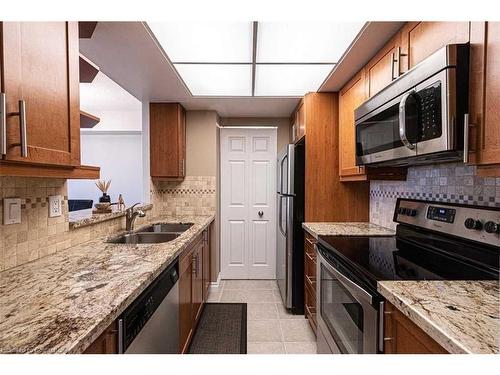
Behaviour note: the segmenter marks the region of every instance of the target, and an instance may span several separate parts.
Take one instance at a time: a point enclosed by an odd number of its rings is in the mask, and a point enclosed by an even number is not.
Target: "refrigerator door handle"
[[[279,167],[279,175],[280,179],[279,184],[279,192],[282,194],[287,194],[288,192],[287,190],[286,192],[282,189],[284,189],[283,184],[283,166],[285,162],[288,158],[288,154],[285,154],[281,160]],[[286,188],[288,188],[287,186]]]
[[[285,197],[280,195],[279,198],[279,212],[278,219],[279,223],[278,226],[282,235],[286,237],[286,232],[283,228],[282,225],[282,221],[283,215],[282,217],[283,206],[282,208],[283,202],[283,198],[287,198]]]

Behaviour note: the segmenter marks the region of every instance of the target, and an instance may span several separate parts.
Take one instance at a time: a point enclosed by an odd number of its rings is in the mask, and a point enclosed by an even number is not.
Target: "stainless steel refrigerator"
[[[280,153],[278,158],[277,205],[277,215],[276,272],[278,285],[285,307],[295,314],[304,314],[304,270],[303,231],[301,226],[304,219],[304,200],[305,142],[304,138],[297,143],[287,145]]]

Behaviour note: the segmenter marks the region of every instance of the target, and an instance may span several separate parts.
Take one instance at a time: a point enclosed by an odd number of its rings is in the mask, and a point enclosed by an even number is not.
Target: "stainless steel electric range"
[[[384,299],[377,291],[377,282],[384,280],[494,280],[499,278],[500,232],[500,208],[496,208],[404,199],[398,199],[394,214],[394,221],[398,223],[395,236],[378,237],[362,236],[319,236],[317,247],[318,258],[317,275],[318,353],[374,353],[383,352],[383,311]]]

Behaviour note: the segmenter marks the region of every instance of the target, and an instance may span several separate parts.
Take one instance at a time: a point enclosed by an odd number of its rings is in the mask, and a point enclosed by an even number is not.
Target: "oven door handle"
[[[403,95],[400,102],[399,107],[399,135],[401,140],[405,147],[411,150],[415,150],[415,145],[409,142],[406,133],[406,104],[407,100],[411,95],[415,93],[415,90],[410,90]]]
[[[371,305],[373,300],[373,296],[365,290],[358,285],[352,281],[338,270],[331,266],[326,259],[322,255],[320,250],[319,252],[316,244],[315,248],[320,258],[320,262],[327,267],[330,272],[334,274],[337,278],[344,286],[348,288],[350,293],[356,298],[357,298],[360,303],[365,304],[361,301],[367,301]]]

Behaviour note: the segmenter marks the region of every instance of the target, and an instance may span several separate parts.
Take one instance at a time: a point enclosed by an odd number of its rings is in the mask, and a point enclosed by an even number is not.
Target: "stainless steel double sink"
[[[184,232],[188,230],[194,223],[156,223],[140,229],[136,232],[122,234],[122,235],[112,238],[107,241],[108,243],[123,244],[143,244],[162,243],[171,241],[180,236]]]

